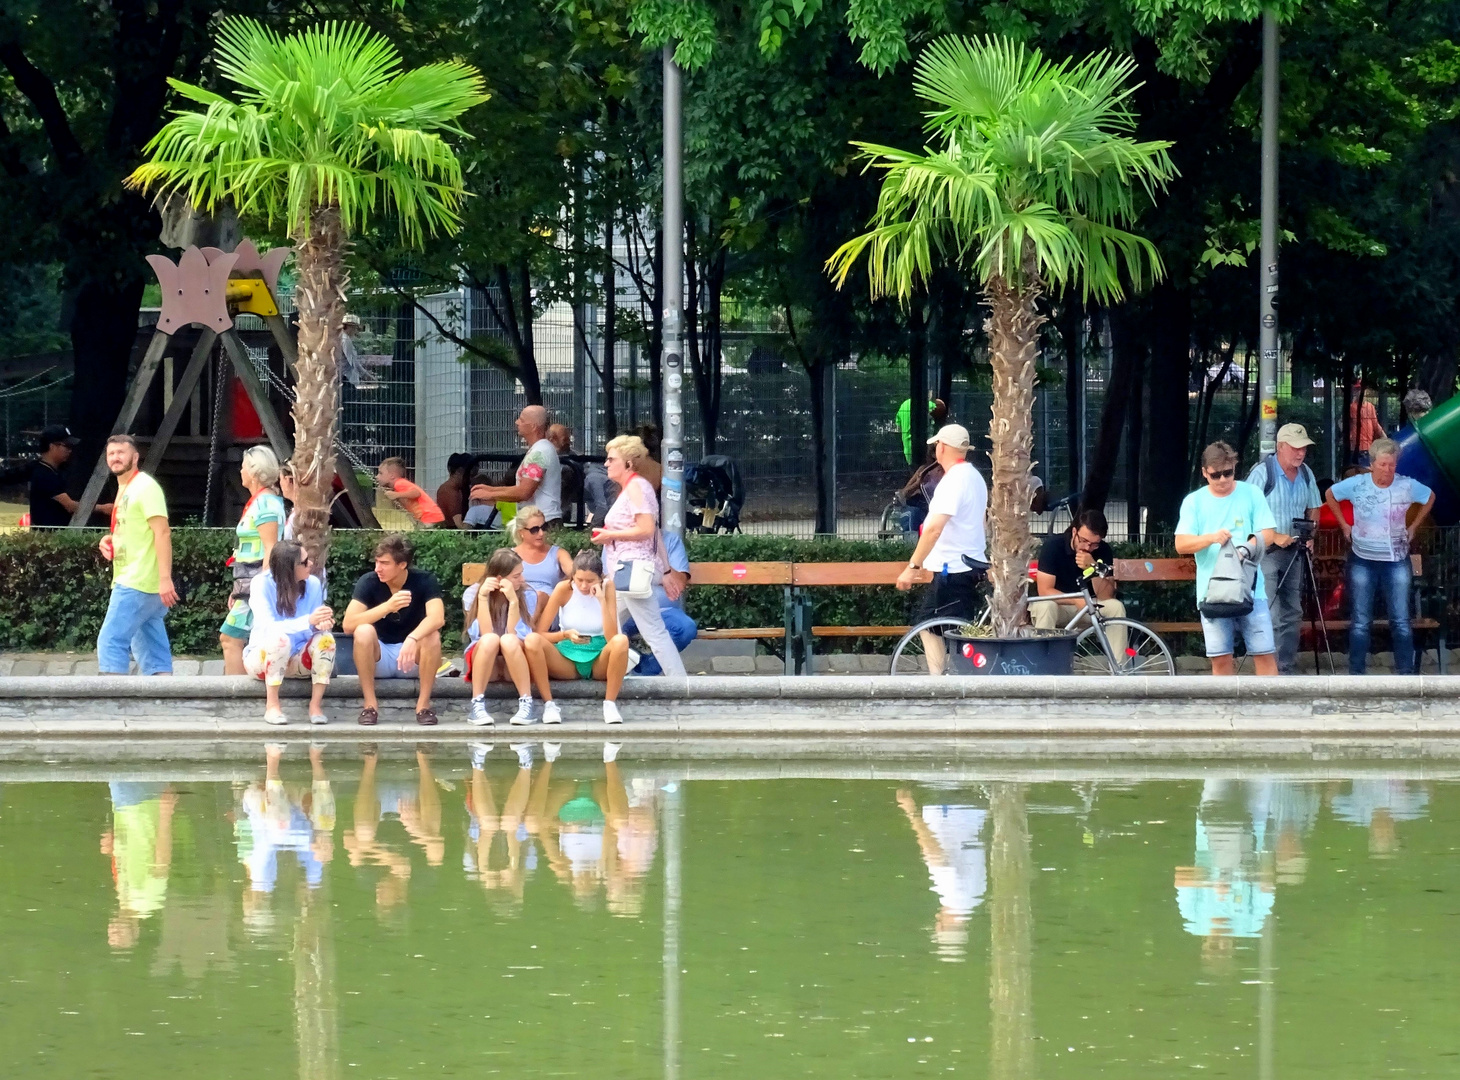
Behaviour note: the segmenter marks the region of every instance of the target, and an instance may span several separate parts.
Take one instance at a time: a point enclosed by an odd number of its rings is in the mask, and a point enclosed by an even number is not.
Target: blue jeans
[[[143,592],[119,585],[112,588],[107,612],[100,631],[97,644],[99,672],[103,674],[128,674],[131,656],[136,655],[139,670],[143,675],[169,674],[173,671],[171,649],[164,623],[166,609],[158,594]]]
[[[660,605],[661,616],[677,650],[682,651],[696,638],[698,627],[694,620],[677,607]],[[663,674],[659,661],[650,653],[642,657],[634,673],[638,675],[649,676]],[[631,637],[638,632],[633,619],[629,619],[621,627],[621,632]]]
[[[1410,560],[1406,558],[1391,562],[1369,560],[1350,555],[1348,565],[1348,577],[1351,611],[1349,674],[1364,674],[1370,645],[1373,602],[1376,592],[1383,594],[1390,623],[1396,674],[1413,674],[1415,669],[1413,639],[1410,617],[1410,599],[1412,572]]]

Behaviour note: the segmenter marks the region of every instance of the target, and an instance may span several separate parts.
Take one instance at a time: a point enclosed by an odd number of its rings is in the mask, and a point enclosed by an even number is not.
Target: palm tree
[[[1122,299],[1127,282],[1137,290],[1163,274],[1160,258],[1151,242],[1126,230],[1139,213],[1138,192],[1150,200],[1176,173],[1163,142],[1138,142],[1131,136],[1136,122],[1129,103],[1134,61],[1101,53],[1079,62],[1046,60],[1038,50],[998,38],[945,37],[928,46],[915,68],[914,90],[934,107],[926,113],[930,144],[921,153],[857,142],[868,167],[885,171],[871,230],[840,247],[827,264],[839,287],[865,250],[872,296],[894,295],[905,303],[942,262],[976,275],[992,313],[985,324],[993,372],[991,530],[990,543],[995,635],[1012,637],[1026,621],[1026,567],[1032,548],[1029,527],[1032,409],[1042,296],[1075,287],[1105,303]]]
[[[349,237],[382,218],[392,217],[404,242],[419,245],[425,234],[456,231],[464,192],[460,164],[442,132],[466,137],[453,121],[469,108],[486,100],[482,78],[474,68],[452,60],[403,71],[399,53],[386,38],[362,25],[332,22],[283,37],[246,18],[223,21],[214,57],[220,74],[240,88],[236,100],[177,80],[168,80],[179,95],[205,107],[203,112],[180,110],[145,148],[150,160],[130,174],[129,186],[164,193],[179,192],[204,212],[230,201],[241,217],[284,227],[296,245],[298,331],[294,458],[299,491],[299,540],[320,560],[327,550],[339,396],[338,352],[345,318]]]

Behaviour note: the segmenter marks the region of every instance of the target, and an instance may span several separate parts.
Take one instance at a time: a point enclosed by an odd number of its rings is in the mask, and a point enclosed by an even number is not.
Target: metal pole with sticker
[[[665,307],[663,313],[663,374],[664,380],[661,455],[661,525],[664,533],[684,534],[683,472],[684,468],[682,391],[683,387],[683,216],[681,72],[674,60],[674,45],[670,42],[663,50],[663,137],[664,179],[662,225],[664,231],[663,262]]]

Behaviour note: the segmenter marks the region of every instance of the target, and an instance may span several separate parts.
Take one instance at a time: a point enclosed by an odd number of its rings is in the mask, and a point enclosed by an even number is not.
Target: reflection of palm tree
[[[331,905],[326,889],[313,890],[300,889],[301,909],[296,927],[293,951],[295,977],[294,1004],[300,1080],[331,1080],[338,1075],[338,1009]]]
[[[990,853],[990,995],[991,1019],[990,1080],[1032,1080],[1035,1074],[1031,965],[1032,959],[1031,858],[1026,807],[1022,785],[1003,783],[991,785],[992,843]]]

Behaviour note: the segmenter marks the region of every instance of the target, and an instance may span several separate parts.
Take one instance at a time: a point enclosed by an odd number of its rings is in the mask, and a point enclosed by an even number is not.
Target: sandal
[[[358,724],[364,726],[374,726],[378,724],[379,716],[377,708],[366,707],[361,709],[358,718]]]

